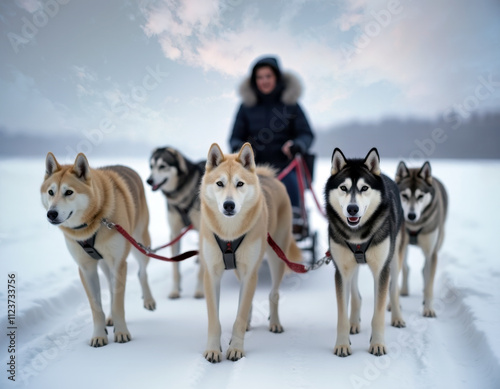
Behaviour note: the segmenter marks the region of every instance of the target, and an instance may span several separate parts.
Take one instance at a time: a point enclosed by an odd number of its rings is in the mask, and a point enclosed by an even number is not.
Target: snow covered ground
[[[267,330],[268,298],[270,280],[267,264],[262,266],[254,304],[251,330],[246,337],[246,357],[237,362],[226,361],[212,366],[202,356],[206,342],[207,322],[205,301],[193,299],[197,266],[192,258],[182,264],[183,296],[177,300],[166,299],[172,285],[170,264],[152,260],[149,267],[150,281],[158,309],[152,313],[142,308],[135,260],[130,257],[126,297],[126,317],[133,340],[125,344],[111,343],[97,350],[88,345],[92,330],[90,309],[78,276],[77,267],[67,251],[61,231],[47,223],[39,197],[39,189],[44,173],[44,160],[0,160],[0,323],[2,332],[8,335],[7,308],[7,275],[16,273],[15,383],[8,380],[10,336],[0,336],[0,387],[55,388],[241,388],[329,388],[333,387],[416,388],[500,388],[500,256],[498,252],[496,222],[500,215],[497,190],[500,186],[500,162],[438,161],[432,163],[434,174],[442,179],[449,192],[450,206],[445,243],[440,254],[435,292],[437,319],[421,317],[423,257],[418,249],[411,248],[409,261],[411,269],[410,296],[400,299],[407,328],[399,329],[389,326],[390,314],[386,315],[386,340],[389,354],[378,358],[368,354],[371,318],[373,311],[373,282],[367,267],[360,272],[360,286],[363,299],[361,334],[351,337],[353,356],[340,358],[333,355],[336,332],[336,309],[333,265],[302,275],[290,274],[282,281],[280,313],[285,333],[272,334]],[[239,285],[234,275],[229,271],[223,279],[220,317],[223,330],[223,347],[226,351],[236,311]],[[168,236],[163,195],[147,190],[151,219],[150,229],[154,245],[166,242]],[[327,249],[326,223],[310,202],[311,222],[319,234],[319,252]],[[97,167],[109,163],[124,163],[137,169],[145,180],[148,175],[147,160],[102,161],[90,158],[91,165]],[[316,167],[315,188],[320,197],[329,171],[329,160],[320,160]],[[197,234],[191,231],[183,240],[184,249],[197,248]],[[397,161],[382,160],[382,169],[393,177]],[[109,302],[109,295],[104,288],[105,307]]]

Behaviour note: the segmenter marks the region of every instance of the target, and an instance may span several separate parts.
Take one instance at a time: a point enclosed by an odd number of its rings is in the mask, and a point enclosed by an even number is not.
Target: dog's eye
[[[71,190],[66,190],[65,195],[65,196],[69,196],[73,194],[74,192]]]
[[[403,199],[408,201],[409,199],[409,198],[406,194],[402,194],[402,197]]]
[[[165,169],[167,166],[165,165],[160,165],[159,168],[161,170]]]
[[[218,181],[217,183],[216,181],[216,185],[220,187],[224,187],[224,185],[222,181]]]
[[[361,192],[364,192],[368,190],[369,188],[369,187],[365,185],[361,188]]]
[[[424,197],[423,195],[419,195],[417,198],[418,201],[422,200]]]
[[[344,186],[340,186],[340,189],[345,192],[347,192],[347,187],[343,185]]]
[[[241,187],[245,184],[243,182],[239,181],[236,186],[239,187]]]
[[[53,190],[49,190],[48,193],[50,196],[54,196],[54,194]]]

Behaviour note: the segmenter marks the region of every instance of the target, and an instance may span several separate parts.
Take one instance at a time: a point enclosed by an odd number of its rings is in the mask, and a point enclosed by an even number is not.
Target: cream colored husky
[[[201,188],[200,257],[205,265],[204,283],[208,314],[208,339],[204,356],[210,363],[220,362],[222,355],[219,313],[220,282],[225,269],[234,269],[241,283],[239,305],[230,343],[226,358],[235,362],[244,356],[244,335],[249,326],[252,301],[256,287],[259,267],[266,251],[268,257],[272,280],[272,289],[269,296],[270,304],[270,331],[277,333],[283,332],[278,313],[279,287],[284,274],[285,265],[267,244],[267,232],[274,239],[287,255],[290,260],[301,261],[301,252],[292,237],[292,214],[290,201],[284,186],[275,176],[274,171],[267,167],[256,167],[253,153],[250,143],[245,143],[238,154],[224,155],[217,144],[213,144],[210,149]]]
[[[135,171],[123,166],[111,166],[98,169],[91,169],[84,154],[79,153],[73,165],[60,165],[52,153],[48,153],[46,160],[46,173],[41,189],[42,202],[47,211],[47,219],[51,224],[59,226],[64,235],[68,249],[78,265],[81,279],[89,300],[93,317],[94,329],[90,345],[96,348],[108,344],[106,325],[114,325],[114,334],[115,342],[124,343],[132,339],[124,318],[124,300],[127,269],[126,259],[132,246],[117,231],[106,228],[102,223],[103,218],[120,225],[146,246],[150,246],[150,238],[148,230],[149,215],[141,178]],[[135,256],[139,263],[139,277],[142,289],[145,309],[155,310],[155,303],[148,284],[146,269],[149,258],[134,249]],[[112,306],[110,315],[106,320],[101,303],[101,295],[97,268],[99,264],[109,282]]]

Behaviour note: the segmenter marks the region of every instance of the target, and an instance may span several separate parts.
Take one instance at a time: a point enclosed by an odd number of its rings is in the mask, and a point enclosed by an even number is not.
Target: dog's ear
[[[184,158],[181,154],[177,152],[177,155],[179,167],[182,173],[186,174],[189,172],[188,169],[187,164]]]
[[[400,161],[400,162],[398,165],[396,174],[395,178],[395,182],[398,183],[405,178],[409,177],[409,171],[404,161]]]
[[[256,166],[252,147],[251,147],[250,143],[246,142],[242,147],[237,157],[237,160],[242,164],[244,168],[253,172],[255,171]]]
[[[380,160],[379,156],[378,151],[376,148],[372,148],[369,152],[365,158],[364,162],[365,166],[369,169],[369,171],[375,175],[379,175],[381,174],[380,167]]]
[[[345,167],[346,163],[347,163],[344,155],[340,149],[336,147],[332,155],[331,166],[331,175],[335,175],[336,174]]]
[[[88,181],[90,178],[90,167],[88,163],[88,161],[86,157],[83,153],[79,153],[76,158],[73,166],[72,171],[77,177],[83,181]]]
[[[170,152],[174,157],[178,164],[179,168],[181,172],[186,174],[188,173],[188,169],[187,164],[182,154],[175,149],[170,147],[166,147],[166,150]]]
[[[53,174],[61,169],[61,168],[55,157],[53,153],[49,152],[46,157],[46,166],[45,179],[49,177]]]
[[[222,151],[218,145],[219,144],[213,143],[210,148],[207,159],[206,166],[206,170],[208,171],[216,167],[222,162],[224,161],[224,156]]]
[[[432,185],[432,180],[431,167],[429,162],[427,160],[423,165],[418,174],[419,177],[423,179],[430,185]]]

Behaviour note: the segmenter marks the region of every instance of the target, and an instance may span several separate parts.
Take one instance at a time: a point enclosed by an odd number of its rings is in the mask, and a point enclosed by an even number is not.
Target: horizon
[[[373,122],[389,117],[427,119],[461,117],[498,110],[500,106],[500,31],[500,4],[493,0],[470,3],[466,0],[451,1],[369,0],[331,2],[320,0],[277,2],[230,0],[141,0],[124,3],[118,0],[103,2],[95,0],[17,0],[0,4],[0,20],[2,29],[0,75],[0,127],[9,133],[40,134],[56,137],[67,134],[86,140],[86,134],[100,132],[109,143],[123,138],[132,143],[144,140],[151,144],[167,143],[180,148],[185,139],[195,139],[201,144],[215,141],[226,144],[240,100],[236,90],[258,57],[274,53],[279,59],[282,70],[294,72],[302,81],[304,92],[300,102],[315,132],[354,121]],[[201,146],[195,152],[205,152]]]

